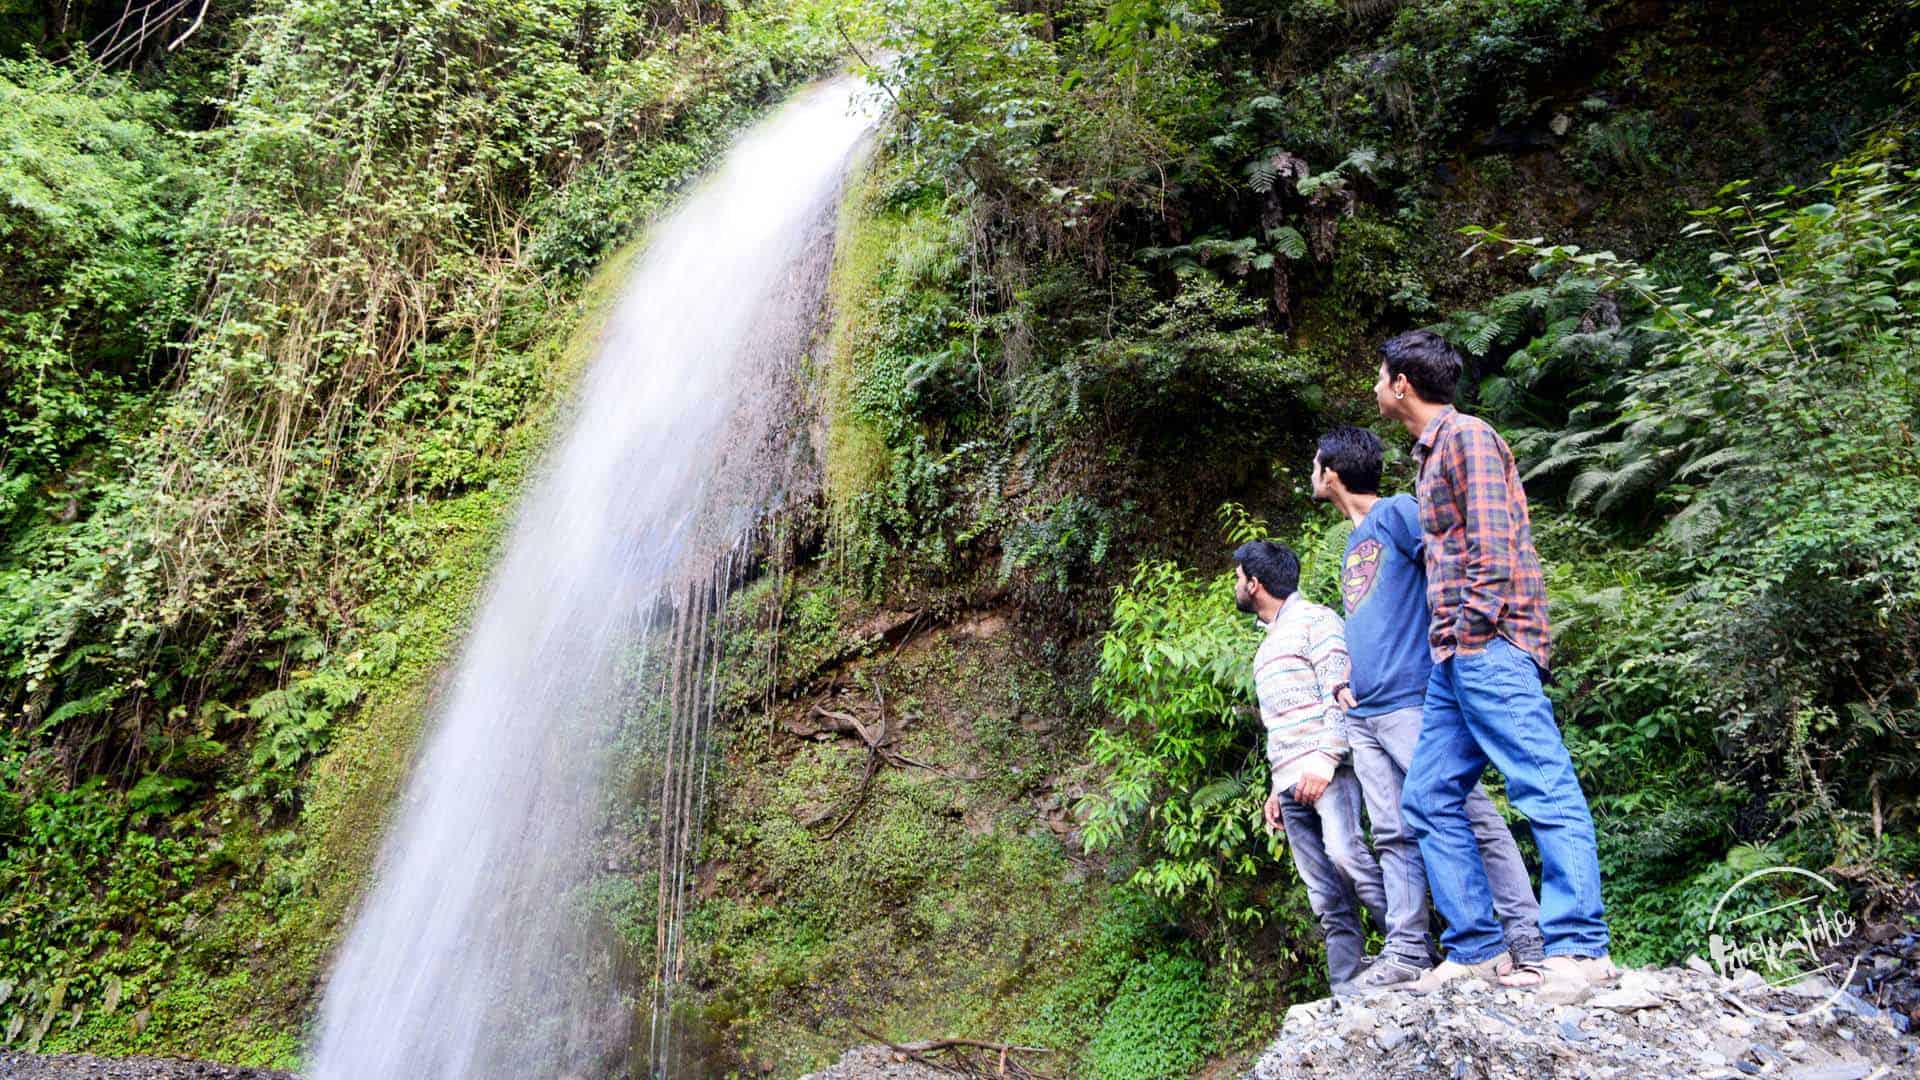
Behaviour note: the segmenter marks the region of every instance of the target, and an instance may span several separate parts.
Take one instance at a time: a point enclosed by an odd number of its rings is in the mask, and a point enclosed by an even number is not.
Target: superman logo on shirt
[[[1371,590],[1376,579],[1384,548],[1378,540],[1367,539],[1354,546],[1347,556],[1341,573],[1341,584],[1346,613],[1350,614],[1355,611]]]

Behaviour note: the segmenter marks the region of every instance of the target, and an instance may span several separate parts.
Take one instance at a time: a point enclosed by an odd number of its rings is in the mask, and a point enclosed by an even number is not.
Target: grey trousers
[[[1342,762],[1322,796],[1310,807],[1293,799],[1291,788],[1280,796],[1282,818],[1294,864],[1308,890],[1311,907],[1324,934],[1330,984],[1346,983],[1360,973],[1365,955],[1365,932],[1359,917],[1359,908],[1364,905],[1378,926],[1387,927],[1388,897],[1384,888],[1381,868],[1367,847],[1359,815],[1363,794],[1352,767]]]
[[[1433,954],[1428,938],[1429,912],[1425,869],[1418,843],[1403,821],[1401,807],[1402,788],[1420,735],[1423,708],[1416,706],[1367,718],[1349,715],[1346,719],[1354,772],[1364,796],[1384,887],[1387,913],[1385,952],[1415,966],[1427,966]],[[1525,866],[1509,827],[1482,786],[1477,783],[1466,800],[1465,811],[1481,854],[1494,905],[1509,946],[1540,943],[1539,906]]]

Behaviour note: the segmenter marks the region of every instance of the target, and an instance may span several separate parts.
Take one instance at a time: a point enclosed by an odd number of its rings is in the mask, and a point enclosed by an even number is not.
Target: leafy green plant
[[[79,447],[107,439],[126,411],[137,407],[165,369],[159,350],[183,317],[185,283],[176,264],[181,209],[191,204],[195,180],[178,141],[165,128],[171,103],[163,93],[140,90],[125,79],[31,59],[0,59],[0,268],[0,524],[34,501],[35,488],[64,466]],[[64,503],[72,489],[46,492]]]
[[[1056,591],[1064,592],[1072,579],[1105,563],[1116,529],[1116,519],[1124,518],[1134,507],[1124,505],[1111,511],[1081,495],[1069,495],[1048,508],[1044,519],[1019,521],[1006,534],[1000,574],[1004,583],[1017,570],[1037,571],[1037,576],[1051,584]]]
[[[1205,980],[1206,966],[1195,957],[1162,953],[1130,971],[1089,1048],[1088,1057],[1094,1075],[1105,1080],[1140,1080],[1188,1074],[1207,1057],[1214,1001]]]
[[[1131,881],[1152,895],[1245,924],[1259,924],[1267,915],[1255,904],[1218,911],[1234,893],[1233,886],[1260,874],[1260,860],[1278,857],[1281,848],[1260,825],[1260,808],[1266,797],[1266,763],[1252,711],[1249,661],[1258,638],[1249,620],[1234,608],[1231,575],[1205,579],[1167,563],[1147,562],[1116,595],[1109,628],[1102,640],[1096,696],[1122,722],[1116,729],[1095,731],[1089,738],[1089,757],[1105,776],[1102,786],[1079,804],[1089,849],[1113,847],[1139,828],[1146,856]]]
[[[1481,240],[1530,259],[1556,282],[1506,300],[1504,312],[1561,310],[1507,376],[1525,388],[1550,364],[1596,359],[1604,378],[1559,434],[1517,439],[1536,453],[1528,477],[1568,475],[1567,502],[1588,514],[1657,528],[1650,569],[1661,584],[1626,582],[1635,592],[1670,596],[1668,612],[1643,616],[1653,636],[1610,677],[1602,701],[1636,683],[1623,714],[1642,733],[1689,729],[1708,716],[1731,751],[1766,770],[1769,790],[1788,824],[1817,825],[1828,832],[1837,860],[1867,860],[1888,818],[1914,814],[1915,767],[1903,750],[1913,739],[1914,657],[1920,654],[1920,534],[1901,496],[1920,476],[1909,433],[1920,410],[1920,388],[1909,359],[1917,342],[1913,293],[1920,288],[1920,173],[1870,159],[1838,169],[1820,189],[1762,197],[1734,184],[1728,206],[1699,213],[1691,235],[1715,243],[1713,288],[1704,293],[1616,255],[1473,230]],[[1624,312],[1594,323],[1602,306]]]

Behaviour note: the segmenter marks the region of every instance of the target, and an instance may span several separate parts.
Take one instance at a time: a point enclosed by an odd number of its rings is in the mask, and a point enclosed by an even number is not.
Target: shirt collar
[[[1301,592],[1295,591],[1285,599],[1273,619],[1263,622],[1256,619],[1256,623],[1262,630],[1269,630],[1283,621],[1291,611],[1297,610],[1298,606],[1296,602],[1301,599]]]
[[[1421,460],[1430,454],[1439,437],[1441,429],[1458,413],[1453,406],[1449,405],[1431,419],[1424,429],[1416,443],[1415,453]]]

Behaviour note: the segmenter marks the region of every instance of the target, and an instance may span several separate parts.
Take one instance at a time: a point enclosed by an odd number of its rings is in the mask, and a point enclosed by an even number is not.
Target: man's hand
[[[1329,779],[1309,774],[1302,777],[1296,784],[1293,790],[1293,798],[1305,806],[1313,806],[1329,786]]]
[[[1351,711],[1357,707],[1357,700],[1349,686],[1343,686],[1336,695],[1336,701],[1346,710]]]
[[[1266,826],[1270,832],[1279,832],[1283,827],[1281,813],[1280,794],[1274,791],[1269,797],[1264,806],[1263,814]]]

